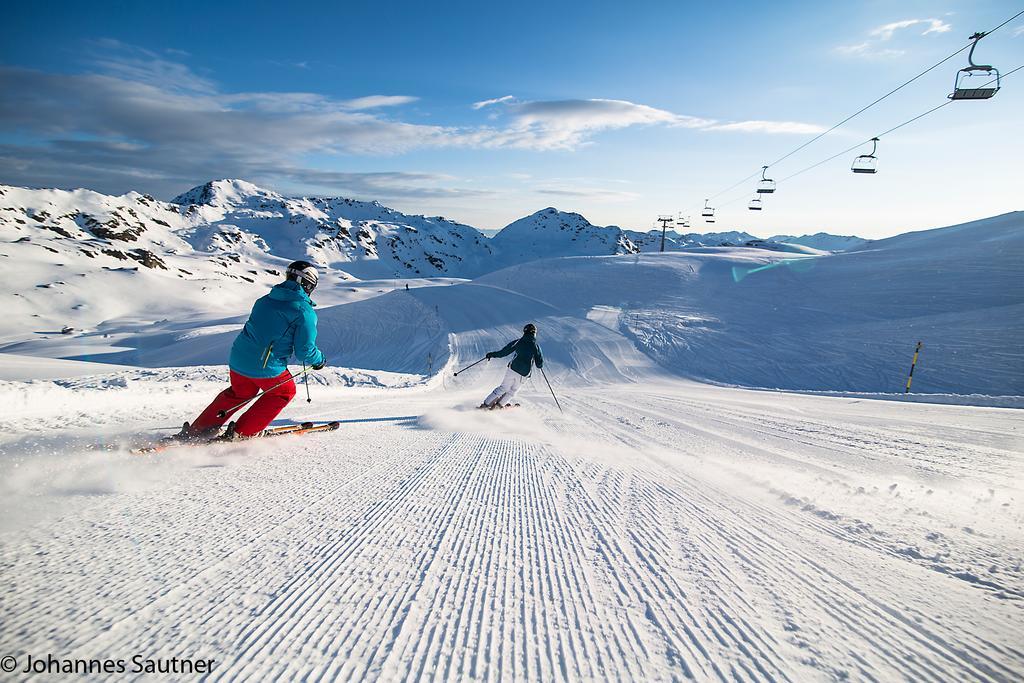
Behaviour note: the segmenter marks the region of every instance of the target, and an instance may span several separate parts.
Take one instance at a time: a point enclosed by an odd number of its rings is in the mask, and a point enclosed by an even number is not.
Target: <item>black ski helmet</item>
[[[286,279],[298,282],[307,295],[311,294],[317,286],[318,280],[318,271],[314,265],[306,261],[299,260],[291,263],[286,270]]]
[[[536,325],[532,323],[529,323],[524,326],[523,330],[524,334],[531,334],[536,335],[537,331]]]

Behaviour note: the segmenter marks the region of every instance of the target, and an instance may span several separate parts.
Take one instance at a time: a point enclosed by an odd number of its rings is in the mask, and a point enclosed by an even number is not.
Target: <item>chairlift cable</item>
[[[1020,16],[1024,15],[1024,10],[1022,10],[1000,24],[994,28],[984,33],[986,36],[996,31]]]
[[[771,167],[797,153],[851,120],[918,79],[932,70],[971,47],[969,43],[917,75],[847,117],[794,149],[766,165]],[[711,196],[712,199],[728,192],[738,186],[757,176],[759,173],[754,173],[716,194]]]
[[[780,183],[786,181],[813,169],[836,158],[847,154],[872,141],[872,139],[881,138],[926,116],[948,105],[953,103],[953,100],[948,100],[883,132],[873,136],[825,159],[781,179],[776,182]],[[1024,68],[1024,65],[1021,65],[1003,75],[1004,79],[1008,76]],[[985,85],[995,82],[994,79]]]
[[[884,100],[928,73],[971,47],[972,41],[895,88],[821,133],[769,164],[769,168],[790,157]],[[709,197],[713,199],[726,193],[758,175],[758,173],[754,173],[719,192]],[[984,32],[984,36],[988,36],[1024,14],[1023,9],[989,31]]]
[[[760,170],[746,177],[727,188],[715,194],[710,196],[709,199],[714,199],[719,196],[726,193],[753,178],[757,177],[760,173]]]
[[[872,140],[868,139],[852,146],[825,159],[783,178],[778,181],[780,183],[793,178],[846,154],[854,151]],[[947,105],[952,103],[952,100],[948,100],[931,109],[908,120],[889,130],[874,137],[880,138],[885,135],[891,132],[920,119]]]
[[[777,183],[781,183],[803,174],[835,159],[848,154],[869,143],[875,138],[881,138],[897,130],[925,117],[947,105],[952,104],[953,100],[948,100],[932,108],[882,132],[813,164],[776,181]],[[726,202],[719,203],[715,209],[720,209],[732,205],[745,199],[746,194],[742,194]],[[1024,68],[1024,63],[1003,75],[1003,79]],[[984,85],[992,84],[996,80],[993,79]]]
[[[964,51],[972,47],[972,41],[895,88],[821,133],[768,165],[770,167],[779,163],[783,160],[805,148],[811,144],[897,92]],[[1022,10],[999,25],[983,34],[987,36],[1024,14],[1024,10]]]

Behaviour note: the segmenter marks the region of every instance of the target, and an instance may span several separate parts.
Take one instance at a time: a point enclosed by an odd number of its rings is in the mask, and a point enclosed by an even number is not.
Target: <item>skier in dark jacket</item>
[[[485,408],[508,407],[521,385],[523,380],[528,377],[534,364],[539,368],[543,368],[543,357],[539,346],[536,341],[537,328],[533,323],[529,323],[523,329],[524,335],[519,339],[511,342],[499,351],[486,353],[486,359],[504,357],[516,353],[509,365],[504,378],[500,385],[493,390],[480,407]]]
[[[194,422],[183,429],[182,436],[186,438],[200,438],[214,435],[224,423],[233,418],[234,409],[264,390],[263,394],[235,423],[232,436],[245,437],[258,436],[272,422],[296,394],[296,385],[286,365],[292,355],[312,369],[319,370],[325,366],[325,357],[316,344],[317,317],[309,296],[317,285],[318,273],[316,267],[305,261],[296,261],[288,266],[285,281],[273,287],[270,293],[257,300],[243,329],[233,343],[229,361],[231,386],[219,394]]]

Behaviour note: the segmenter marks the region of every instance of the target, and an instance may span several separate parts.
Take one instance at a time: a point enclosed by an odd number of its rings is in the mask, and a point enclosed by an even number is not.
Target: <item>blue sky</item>
[[[760,168],[963,45],[969,33],[987,30],[1024,8],[1024,2],[979,2],[717,3],[649,2],[389,3],[157,3],[128,2],[22,3],[6,8],[0,40],[0,183],[91,188],[116,194],[134,189],[167,198],[211,178],[240,177],[286,193],[343,195],[379,200],[402,211],[443,215],[483,228],[497,228],[547,205],[582,213],[593,222],[647,230],[659,214],[691,213],[695,231],[702,201]],[[725,204],[713,229],[745,229],[756,234],[826,230],[876,237],[1023,209],[1020,160],[1024,158],[1024,70],[1008,78],[998,96],[985,102],[957,102],[883,139],[876,176],[856,176],[848,171],[853,152],[782,184],[760,214],[745,210],[753,181],[712,201]],[[943,102],[966,52],[770,171],[780,179]],[[1024,16],[980,42],[976,59],[1007,71],[1024,63]]]

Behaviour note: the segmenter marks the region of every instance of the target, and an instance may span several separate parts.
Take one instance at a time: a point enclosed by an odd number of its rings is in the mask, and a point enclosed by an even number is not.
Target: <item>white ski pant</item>
[[[525,378],[521,375],[510,368],[508,368],[502,382],[489,394],[484,403],[490,406],[496,401],[500,399],[503,406],[511,402]]]

